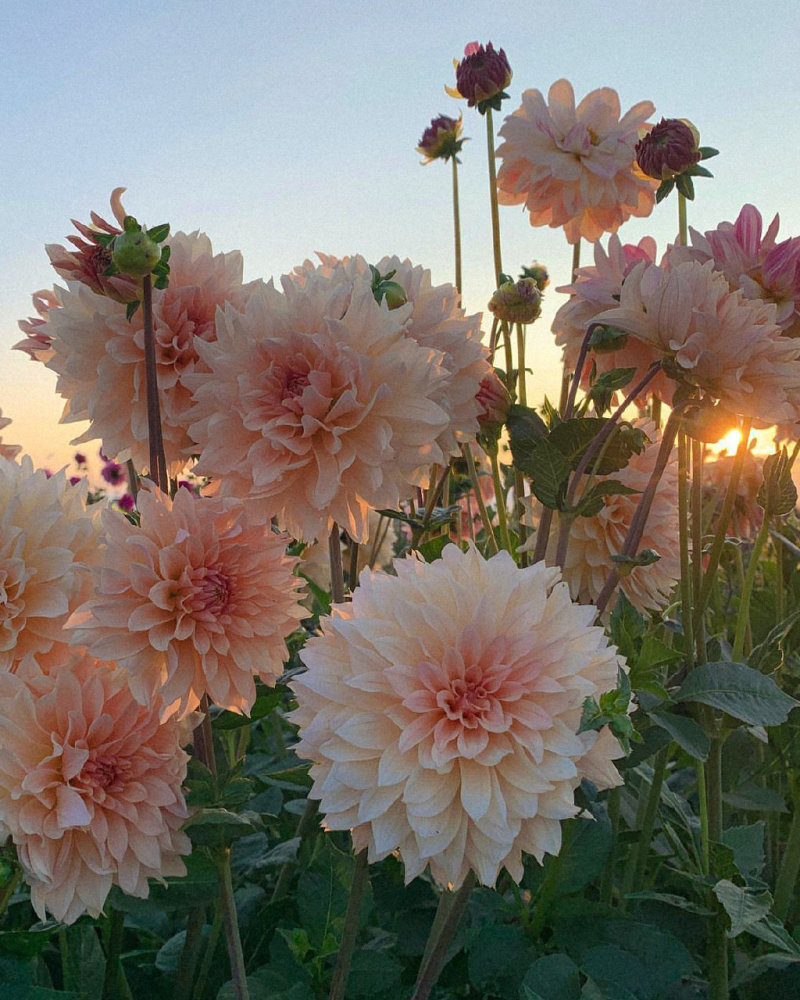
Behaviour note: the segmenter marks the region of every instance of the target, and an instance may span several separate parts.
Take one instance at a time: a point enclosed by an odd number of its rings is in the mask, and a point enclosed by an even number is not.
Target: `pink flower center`
[[[195,588],[191,600],[192,608],[195,613],[205,613],[217,617],[227,612],[231,602],[232,590],[230,578],[221,569],[205,569],[203,576],[195,582]]]
[[[122,787],[125,774],[130,768],[130,761],[109,755],[92,757],[86,763],[81,772],[81,777],[85,784],[108,791],[119,791]]]
[[[475,673],[475,668],[467,672],[467,678],[454,678],[450,683],[449,687],[437,692],[437,703],[450,720],[459,721],[467,728],[474,728],[478,726],[480,721],[488,712],[491,706],[490,698],[482,682],[482,678],[470,679],[470,675]]]

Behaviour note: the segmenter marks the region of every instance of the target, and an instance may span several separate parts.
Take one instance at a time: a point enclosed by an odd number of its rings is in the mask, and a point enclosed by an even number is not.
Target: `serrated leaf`
[[[638,653],[639,643],[645,632],[645,621],[643,616],[633,605],[622,591],[619,596],[610,617],[609,628],[612,641],[617,647],[620,653],[629,660],[634,659]]]
[[[542,504],[552,509],[558,509],[562,503],[566,490],[570,473],[570,464],[558,448],[547,438],[538,443],[531,453],[529,462],[518,466],[520,470],[531,478],[531,490]]]
[[[655,711],[647,713],[654,723],[667,731],[675,742],[695,759],[703,761],[707,760],[710,747],[710,740],[700,725],[690,718],[665,711]]]
[[[784,645],[790,632],[800,620],[800,609],[797,609],[779,624],[772,628],[764,640],[755,647],[748,658],[748,666],[763,673],[764,668],[775,669],[783,665],[785,661],[785,654]],[[778,652],[778,660],[774,660],[773,655]]]
[[[791,466],[786,448],[782,448],[780,452],[769,456],[765,459],[763,469],[763,481],[758,491],[756,499],[758,504],[764,510],[767,517],[784,515],[790,513],[794,508],[797,502],[798,494],[791,475]]]
[[[523,980],[520,995],[527,1000],[580,1000],[581,992],[579,968],[570,957],[562,953],[555,953],[538,958],[528,969]]]
[[[757,922],[747,928],[748,933],[762,940],[779,948],[787,953],[800,957],[800,946],[787,931],[783,925],[771,912]]]
[[[518,455],[522,457],[533,449],[539,441],[547,437],[549,431],[547,425],[534,409],[518,404],[512,404],[509,408],[506,423],[511,450],[516,465]]]
[[[790,711],[799,703],[780,689],[772,678],[764,675],[741,663],[718,661],[697,666],[686,679],[675,697],[676,701],[698,702],[720,710],[751,725],[773,726],[785,722]]]
[[[769,913],[772,903],[772,895],[767,891],[738,886],[728,879],[722,879],[714,885],[713,892],[724,908],[730,922],[729,937],[733,938],[759,921]]]

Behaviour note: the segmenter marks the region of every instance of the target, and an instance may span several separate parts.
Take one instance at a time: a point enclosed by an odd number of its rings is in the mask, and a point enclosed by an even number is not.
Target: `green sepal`
[[[138,309],[140,305],[140,300],[133,300],[126,305],[126,318],[128,322],[130,322]]]
[[[168,237],[170,230],[170,225],[165,223],[149,229],[147,231],[147,235],[153,242],[160,243],[164,241]]]

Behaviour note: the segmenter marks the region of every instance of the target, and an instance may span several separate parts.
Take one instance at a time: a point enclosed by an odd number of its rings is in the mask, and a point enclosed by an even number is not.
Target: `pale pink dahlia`
[[[607,476],[597,476],[593,481],[615,480],[635,490],[636,494],[606,496],[600,513],[590,517],[576,517],[570,526],[568,551],[563,574],[574,600],[588,604],[596,599],[615,564],[611,557],[620,553],[641,494],[646,488],[655,465],[660,445],[660,437],[650,422],[640,425],[652,442],[639,454],[633,456],[626,468]],[[635,567],[628,575],[622,576],[619,587],[635,607],[644,612],[661,610],[668,604],[671,593],[680,576],[680,561],[678,555],[678,478],[676,453],[674,449],[659,484],[639,547],[640,551],[649,548],[662,557],[648,566]]]
[[[97,538],[96,517],[86,511],[86,485],[70,486],[62,472],[50,476],[43,470],[34,470],[31,459],[25,455],[19,463],[0,457],[0,670],[10,670],[26,653],[47,654],[65,642],[64,625],[69,615],[91,591],[91,575],[88,566],[97,560]]]
[[[18,456],[22,449],[19,445],[4,444],[0,437],[0,457],[7,459],[12,460]],[[0,430],[4,429],[12,422],[10,418],[4,418],[2,415],[2,410],[0,410]]]
[[[766,232],[762,234],[762,216],[755,206],[747,203],[741,210],[735,222],[723,222],[703,235],[692,229],[692,248],[688,251],[694,259],[714,261],[714,268],[723,272],[732,289],[739,288],[747,298],[764,300],[775,303],[777,308],[776,321],[786,336],[800,337],[800,237],[789,238],[776,243],[780,217],[775,215]],[[674,247],[669,256],[687,252]]]
[[[446,374],[432,398],[449,413],[450,419],[436,440],[446,455],[458,454],[460,443],[473,440],[478,430],[479,408],[475,398],[482,382],[491,372],[487,348],[482,342],[481,313],[468,316],[460,306],[460,294],[453,284],[433,285],[431,270],[413,264],[410,260],[386,255],[374,265],[382,276],[394,271],[391,281],[399,283],[406,293],[408,304],[392,311],[393,317],[402,323],[404,333],[422,346],[442,352],[441,364]],[[358,276],[371,281],[369,265],[363,256],[357,255],[340,259],[319,253],[321,264],[316,268],[309,260],[295,270],[293,277],[302,284],[311,273],[329,277],[332,282],[351,282]]]
[[[594,319],[619,327],[653,348],[670,363],[670,374],[720,400],[728,411],[753,417],[762,427],[798,418],[795,401],[800,391],[800,343],[782,336],[774,304],[745,298],[739,290],[732,291],[723,275],[713,269],[713,261],[704,264],[691,260],[666,268],[639,262],[623,283],[619,307],[601,313]]]
[[[636,245],[622,244],[617,234],[609,238],[607,252],[598,241],[594,246],[594,266],[580,267],[572,284],[559,287],[558,292],[569,294],[571,298],[558,309],[552,324],[556,344],[564,349],[565,370],[574,371],[587,328],[599,314],[618,305],[624,280],[638,262],[655,263],[656,249],[655,241],[650,237],[645,237]],[[615,350],[600,353],[592,351],[583,369],[581,387],[587,390],[593,361],[599,375],[616,368],[636,368],[635,373],[628,387],[632,388],[660,356],[651,346],[633,337],[628,337],[624,345]],[[671,402],[675,384],[663,373],[658,373],[648,385],[641,402],[651,395],[655,395],[667,402]]]
[[[541,859],[560,850],[561,821],[576,814],[573,792],[584,775],[606,786],[620,780],[609,760],[621,752],[595,733],[578,734],[583,700],[615,687],[620,659],[599,628],[591,625],[595,609],[573,604],[557,570],[539,564],[520,570],[505,551],[485,561],[472,546],[467,552],[448,544],[441,559],[429,565],[412,558],[394,561],[397,574],[363,573],[351,604],[336,605],[320,636],[310,639],[301,655],[309,670],[291,681],[299,705],[292,718],[301,728],[297,754],[313,761],[311,798],[318,799],[328,829],[351,830],[356,851],[367,848],[371,863],[399,851],[408,882],[427,867],[439,884],[459,886],[471,869],[485,885],[493,885],[504,866],[517,882],[523,875],[522,851]]]
[[[131,456],[138,470],[149,465],[144,359],[143,321],[141,308],[129,323],[125,305],[95,292],[83,282],[69,282],[66,289],[56,289],[60,308],[49,312],[46,327],[55,354],[46,365],[58,374],[57,391],[67,400],[61,422],[90,421],[89,429],[72,443],[102,439],[104,453],[121,460]],[[251,286],[242,284],[243,257],[237,252],[214,255],[209,238],[196,232],[188,235],[179,232],[167,241],[171,249],[169,286],[153,292],[153,310],[163,435],[167,461],[173,474],[183,467],[194,444],[188,434],[186,413],[192,399],[184,378],[196,370],[204,370],[197,351],[196,343],[215,340],[215,310],[229,301],[242,306]]]
[[[551,85],[547,104],[538,89],[524,91],[521,107],[506,118],[498,134],[505,140],[496,152],[503,162],[497,174],[498,196],[502,204],[524,204],[533,226],[563,227],[569,243],[574,244],[583,238],[593,242],[606,233],[614,233],[630,216],[645,217],[653,210],[656,182],[644,176],[635,165],[634,149],[640,128],[655,109],[650,101],[641,101],[620,118],[619,96],[611,87],[591,91],[576,108],[573,86],[564,78]]]
[[[39,316],[18,321],[18,326],[25,334],[25,338],[13,345],[11,349],[25,351],[33,361],[47,362],[53,355],[51,339],[47,330],[47,320],[51,309],[58,308],[60,304],[54,291],[46,290],[40,290],[32,294],[33,304]]]
[[[147,709],[134,701],[123,672],[97,662],[80,651],[71,651],[53,672],[43,673],[32,655],[25,658],[16,674],[0,673],[0,827],[10,833],[31,892],[33,907],[43,921],[48,910],[57,921],[72,923],[85,913],[98,918],[113,884],[128,895],[147,897],[149,879],[186,874],[181,856],[190,853],[190,841],[180,829],[188,814],[181,789],[188,759],[179,746],[177,722],[160,723],[158,705]]]
[[[141,518],[140,528],[110,509],[103,514],[107,545],[94,595],[71,619],[76,639],[102,660],[114,660],[129,671],[132,690],[143,701],[158,693],[166,714],[185,715],[197,707],[205,693],[221,708],[248,714],[255,699],[254,675],[273,686],[288,657],[285,639],[307,613],[299,604],[300,581],[292,573],[296,560],[285,555],[287,539],[251,513],[238,500],[200,498],[181,488],[173,501],[158,492],[140,491],[137,502]]]
[[[310,273],[303,284],[285,277],[281,294],[271,284],[256,289],[242,312],[229,307],[218,316],[216,341],[197,345],[208,374],[195,374],[188,381],[196,400],[189,432],[201,450],[196,472],[219,479],[221,491],[257,501],[258,507],[297,538],[324,538],[335,520],[357,541],[368,540],[367,511],[395,506],[431,464],[445,461],[438,438],[449,426],[450,416],[439,402],[447,376],[439,351],[427,348],[405,334],[401,310],[390,311],[376,303],[368,280],[341,282]]]

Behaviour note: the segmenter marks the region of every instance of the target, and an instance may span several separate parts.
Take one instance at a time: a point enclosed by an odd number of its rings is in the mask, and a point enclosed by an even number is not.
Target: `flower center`
[[[470,679],[469,675],[473,671],[469,671],[465,678],[454,678],[450,683],[449,687],[439,692],[437,696],[437,703],[450,720],[459,721],[467,728],[474,728],[478,726],[481,720],[489,710],[491,703],[487,692],[482,682],[482,678]]]
[[[121,789],[125,774],[130,768],[130,761],[113,756],[91,757],[85,764],[80,774],[86,784],[108,791],[117,791]]]
[[[192,607],[195,612],[204,612],[218,618],[227,611],[231,602],[232,590],[230,578],[222,571],[218,569],[206,569],[201,579],[195,583],[195,589],[192,598]]]
[[[288,371],[284,386],[284,400],[295,398],[301,396],[303,391],[309,384],[309,377],[307,372],[293,371]]]

